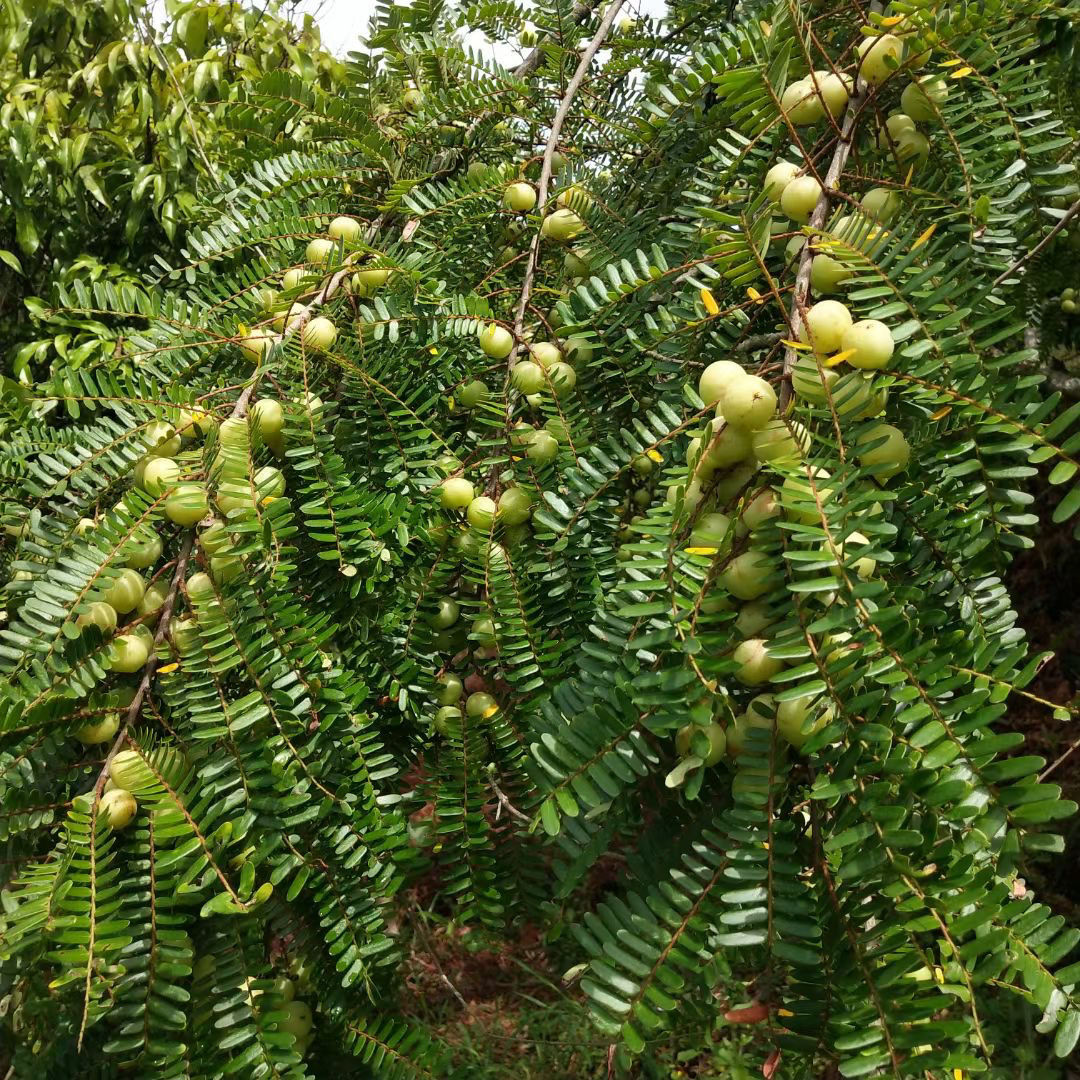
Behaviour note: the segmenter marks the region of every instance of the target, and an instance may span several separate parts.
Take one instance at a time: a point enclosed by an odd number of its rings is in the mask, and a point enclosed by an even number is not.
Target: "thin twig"
[[[593,58],[607,35],[624,0],[613,0],[601,20],[596,32],[583,52],[577,68],[569,83],[553,119],[542,162],[538,195],[538,207],[541,214],[545,213],[548,189],[552,173],[552,160],[562,127]],[[509,358],[509,364],[513,363],[516,355],[535,274],[541,240],[541,230],[537,229],[533,236],[514,324],[514,346]]]
[[[490,782],[494,792],[501,806],[505,808],[510,815],[526,823],[531,823],[531,819],[526,815],[517,809],[501,789],[493,775]]]
[[[422,909],[418,909],[419,920],[414,923],[422,938],[426,949],[432,960],[441,979],[458,1001],[463,1009],[468,1009],[468,1003],[444,971],[426,930],[426,914]]]
[[[1061,230],[1065,228],[1073,218],[1080,214],[1080,199],[1078,199],[1067,211],[1039,243],[1014,263],[993,282],[991,289],[995,289],[1008,279],[1018,270],[1047,246]]]

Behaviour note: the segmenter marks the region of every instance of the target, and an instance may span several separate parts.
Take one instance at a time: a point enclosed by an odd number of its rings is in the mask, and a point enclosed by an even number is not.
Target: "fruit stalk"
[[[859,76],[854,92],[849,98],[834,153],[822,182],[821,193],[808,222],[810,232],[820,231],[824,225],[829,209],[831,191],[838,182],[850,153],[858,115],[868,96],[869,84]],[[803,321],[803,313],[809,288],[811,268],[813,260],[812,238],[803,245],[794,287],[790,323],[791,339],[797,340]],[[783,379],[780,394],[780,412],[784,410],[791,398],[791,372],[798,358],[798,351],[789,346],[784,350]],[[880,11],[881,4],[875,1],[870,10]]]
[[[563,124],[592,60],[608,33],[622,5],[624,0],[612,0],[595,33],[583,52],[577,68],[569,83],[553,119],[542,162],[537,204],[541,213],[545,212],[549,185],[552,173],[552,160]],[[515,317],[514,330],[515,343],[508,359],[508,368],[512,366],[516,357],[521,336],[525,313],[531,293],[541,241],[541,233],[539,229],[533,235],[526,267],[522,290]]]

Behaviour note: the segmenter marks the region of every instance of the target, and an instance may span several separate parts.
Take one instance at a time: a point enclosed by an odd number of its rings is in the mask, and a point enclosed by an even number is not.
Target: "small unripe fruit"
[[[161,539],[155,534],[149,530],[145,533],[139,533],[124,546],[122,553],[125,563],[130,567],[137,570],[152,566],[160,558],[163,549]]]
[[[438,689],[436,693],[436,701],[443,706],[455,705],[461,698],[464,692],[463,682],[459,676],[451,672],[446,672],[438,678]]]
[[[819,254],[814,256],[811,266],[811,284],[813,291],[817,294],[826,294],[838,291],[839,285],[851,277],[851,271],[836,259],[826,254]]]
[[[503,327],[493,322],[480,333],[479,338],[480,345],[485,354],[494,359],[502,359],[507,357],[513,349],[514,339],[510,331]]]
[[[125,828],[134,817],[137,811],[137,801],[130,792],[121,788],[115,788],[102,794],[99,803],[99,812],[105,815],[109,824],[113,829],[118,830]]]
[[[347,216],[338,216],[331,221],[327,231],[330,238],[336,240],[344,240],[348,245],[358,240],[361,233],[361,224],[354,218]]]
[[[767,642],[759,638],[742,641],[734,650],[731,658],[739,665],[734,677],[745,685],[760,685],[767,682],[783,668],[782,661],[769,656],[767,650]]]
[[[306,268],[300,267],[293,267],[285,272],[282,279],[282,286],[283,290],[288,291],[294,290],[304,283],[307,276]]]
[[[582,250],[574,250],[567,252],[564,258],[564,267],[569,275],[576,277],[582,277],[586,275],[590,272],[590,263],[588,257],[588,253]]]
[[[776,713],[777,730],[792,746],[799,749],[815,734],[827,725],[832,717],[832,710],[821,707],[820,700],[809,695],[779,703]],[[805,723],[812,714],[816,714],[816,718],[809,724]]]
[[[785,186],[780,198],[780,206],[784,213],[795,221],[801,223],[807,222],[816,206],[822,191],[821,183],[813,176],[806,175],[796,177]]]
[[[726,390],[724,397],[724,416],[729,424],[746,431],[761,429],[774,415],[777,403],[776,393],[768,382],[755,375],[744,374],[740,379],[733,380]]]
[[[110,648],[109,661],[111,670],[123,673],[130,673],[140,670],[146,664],[149,654],[144,642],[133,634],[123,634],[114,639]]]
[[[428,624],[435,629],[440,630],[447,629],[456,623],[459,617],[459,607],[456,601],[451,597],[442,597],[437,600],[435,610],[427,618]]]
[[[856,455],[860,465],[868,469],[878,479],[887,479],[906,469],[910,458],[910,447],[903,433],[892,425],[881,423],[874,426],[861,434],[856,441]]]
[[[810,435],[806,428],[797,421],[774,418],[762,428],[753,432],[751,442],[754,455],[759,461],[772,463],[797,461],[807,454],[810,443]]]
[[[540,365],[528,360],[524,360],[515,364],[511,371],[511,382],[515,389],[524,394],[528,395],[540,392],[544,388],[546,382],[543,370]]]
[[[375,267],[361,270],[353,274],[350,280],[351,291],[357,295],[364,296],[371,296],[375,291],[386,283],[392,271],[388,268]]]
[[[259,431],[265,441],[272,440],[281,433],[284,425],[284,414],[282,406],[276,399],[264,398],[256,401],[252,407],[250,413],[254,427]]]
[[[881,85],[898,67],[901,61],[903,46],[901,39],[891,34],[886,33],[876,37],[868,37],[859,44],[857,51],[860,58],[858,70],[859,75],[868,83],[875,86]]]
[[[699,462],[699,470],[709,473],[731,466],[749,456],[752,452],[750,432],[728,422],[718,409],[716,417],[708,425],[703,439],[704,451]]]
[[[901,209],[902,200],[898,192],[879,187],[871,189],[863,195],[860,201],[861,205],[868,214],[883,223],[889,223]]]
[[[446,705],[437,709],[433,721],[433,729],[440,735],[448,735],[451,729],[451,723],[460,722],[463,714],[460,705]]]
[[[238,556],[230,555],[214,556],[210,558],[210,572],[213,579],[220,584],[226,584],[238,578],[244,571],[244,563]]]
[[[322,266],[328,263],[338,246],[331,240],[326,238],[318,237],[311,240],[306,247],[305,258],[308,263],[317,266]]]
[[[779,202],[783,191],[787,184],[799,174],[799,166],[785,161],[781,161],[772,166],[767,172],[764,180],[763,189],[769,200],[775,203]]]
[[[764,636],[764,631],[776,621],[774,616],[767,602],[760,600],[747,602],[741,606],[734,624],[734,628],[737,634],[746,639],[758,638]]]
[[[824,107],[809,78],[804,78],[791,83],[782,93],[780,108],[794,125],[807,125],[815,123],[824,116]]]
[[[757,494],[745,507],[741,516],[741,523],[745,529],[752,532],[760,528],[768,521],[778,516],[781,511],[776,492],[769,487]]]
[[[830,71],[814,71],[810,77],[811,82],[820,97],[824,102],[825,107],[833,118],[839,118],[846,108],[851,92],[851,84],[848,76]]]
[[[887,365],[893,354],[894,342],[888,326],[877,320],[870,319],[857,322],[849,326],[843,333],[841,346],[844,351],[852,351],[847,360],[853,367],[861,369],[880,369]]]
[[[546,430],[536,431],[526,446],[526,455],[532,461],[538,464],[545,464],[550,462],[556,457],[558,450],[558,441]]]
[[[559,242],[568,241],[580,233],[584,227],[584,223],[576,212],[568,208],[560,208],[545,217],[541,226],[541,235]]]
[[[309,1006],[301,1001],[294,1000],[284,1004],[281,1010],[284,1014],[284,1018],[278,1021],[276,1026],[278,1031],[292,1035],[297,1040],[304,1040],[313,1029],[313,1017]],[[418,91],[410,91],[410,93],[418,93]]]
[[[279,498],[284,495],[286,484],[284,476],[279,469],[273,466],[262,466],[255,473],[253,478],[257,499],[261,502],[272,499]]]
[[[921,166],[928,158],[930,146],[928,139],[920,133],[916,132],[906,132],[897,140],[896,151],[897,159],[903,164],[913,163],[917,166]]]
[[[730,526],[730,520],[726,514],[715,512],[701,515],[690,534],[690,547],[711,547],[720,548],[728,537]]]
[[[562,360],[550,365],[547,371],[547,376],[554,394],[556,398],[573,389],[576,384],[577,376],[573,368]]]
[[[799,356],[792,371],[792,387],[796,394],[805,400],[821,404],[828,400],[826,388],[830,389],[839,377],[839,373],[833,368],[825,367],[816,355],[803,353]]]
[[[142,476],[140,486],[150,494],[155,496],[159,496],[179,482],[181,474],[180,468],[176,462],[170,458],[156,457],[148,460],[142,471]]]
[[[843,303],[833,300],[823,300],[811,306],[807,311],[799,333],[799,340],[810,344],[817,353],[831,353],[840,350],[844,333],[852,326],[852,317],[849,310]]]
[[[498,709],[498,703],[492,695],[484,692],[478,692],[469,695],[466,701],[466,715],[475,718],[485,717]]]
[[[167,595],[167,587],[161,582],[155,582],[148,587],[139,602],[136,609],[139,615],[146,616],[156,614],[164,605]]]
[[[748,712],[736,717],[734,723],[729,726],[726,733],[727,737],[727,752],[730,757],[736,758],[744,752],[748,735],[751,730],[757,729],[772,731],[775,725],[774,718],[756,710],[752,712]]]
[[[488,398],[488,387],[480,380],[472,380],[461,387],[457,395],[457,402],[462,408],[472,409]]]
[[[530,354],[533,361],[543,368],[547,369],[562,359],[562,354],[557,345],[549,342],[537,342],[530,347]]]
[[[195,524],[207,515],[209,507],[205,485],[196,483],[183,483],[174,488],[167,497],[164,508],[165,515],[172,521],[184,527],[188,527]]]
[[[204,601],[212,599],[215,595],[214,583],[205,572],[197,572],[185,581],[185,586],[188,596],[194,601]]]
[[[715,765],[725,753],[727,741],[724,730],[718,723],[714,722],[704,726],[689,724],[679,729],[676,738],[676,750],[684,757],[694,752],[693,745],[693,737],[696,732],[700,732],[707,739],[708,749],[702,762],[707,766]]]
[[[719,360],[709,364],[701,373],[698,384],[698,394],[707,405],[723,404],[724,395],[732,382],[745,376],[747,371],[739,364],[729,360]]]
[[[89,604],[84,612],[77,617],[77,626],[82,627],[93,625],[98,627],[103,633],[107,633],[115,629],[117,625],[117,612],[110,604],[98,601]]]
[[[883,151],[889,151],[891,147],[898,143],[903,136],[917,131],[914,120],[904,112],[892,114],[886,119],[884,129],[880,131],[877,137],[878,148]]]
[[[443,507],[449,509],[462,509],[468,506],[475,497],[473,484],[465,478],[459,477],[452,477],[443,481],[439,486],[440,502]]]
[[[521,525],[529,519],[532,507],[532,500],[526,491],[518,487],[509,487],[502,492],[498,501],[498,516],[500,521],[507,526]]]
[[[940,123],[940,109],[948,98],[949,90],[948,84],[940,74],[923,77],[908,84],[901,96],[901,106],[905,113],[917,121],[932,124]]]
[[[104,591],[104,599],[117,613],[125,614],[134,610],[145,591],[145,583],[142,577],[133,569],[124,569]]]
[[[188,618],[173,619],[170,624],[169,635],[171,640],[178,653],[182,656],[191,652],[196,646],[198,642],[198,633],[197,624],[194,619]]]
[[[109,741],[115,736],[119,728],[120,718],[119,712],[114,711],[99,720],[88,722],[82,725],[73,732],[74,737],[81,743],[85,745],[94,745]]]
[[[469,503],[466,513],[466,517],[470,525],[477,529],[486,531],[491,529],[497,509],[495,501],[488,496],[480,496],[475,498]]]
[[[740,600],[752,600],[764,595],[772,589],[776,573],[776,567],[773,559],[763,552],[752,549],[734,557],[720,575],[720,581],[731,594]]]
[[[317,316],[306,323],[301,333],[303,343],[307,348],[319,351],[329,350],[337,338],[337,328],[331,320],[322,316]]]
[[[150,448],[147,453],[152,456],[171,458],[181,450],[181,440],[172,424],[162,421],[156,421],[148,424],[144,430],[144,437]]]
[[[536,191],[531,184],[521,181],[509,184],[504,194],[503,203],[506,208],[516,213],[526,213],[535,207],[537,199]]]
[[[402,104],[406,111],[412,114],[416,114],[422,109],[425,98],[422,91],[414,87],[406,90],[402,97]]]

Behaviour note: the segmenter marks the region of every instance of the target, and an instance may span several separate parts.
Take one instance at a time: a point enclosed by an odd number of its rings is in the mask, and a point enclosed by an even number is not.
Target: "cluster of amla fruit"
[[[1069,315],[1077,314],[1078,306],[1076,299],[1076,290],[1070,287],[1063,290],[1060,297],[1060,307],[1063,312]]]
[[[313,315],[308,301],[328,284],[327,270],[339,264],[346,267],[359,263],[365,256],[362,246],[363,224],[352,216],[340,215],[330,222],[326,235],[312,238],[306,246],[304,264],[291,267],[283,272],[280,291],[270,287],[259,288],[255,297],[261,309],[252,329],[243,328],[237,344],[253,363],[260,363],[282,340],[284,335],[300,328],[299,335],[303,346],[311,351],[324,352],[330,350],[336,342],[338,330],[333,320],[324,314]],[[347,274],[342,281],[342,291],[358,297],[370,296],[389,279],[392,271],[387,267],[367,265]]]

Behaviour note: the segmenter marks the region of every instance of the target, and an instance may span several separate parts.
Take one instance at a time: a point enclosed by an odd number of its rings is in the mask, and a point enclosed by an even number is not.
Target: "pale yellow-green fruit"
[[[182,443],[173,425],[164,421],[155,421],[148,424],[144,430],[143,435],[150,448],[147,453],[149,457],[162,457],[171,458],[180,451]]]
[[[828,542],[822,545],[822,554],[834,562],[832,572],[839,577],[843,572],[843,568],[836,560],[838,555],[842,562],[862,580],[870,580],[876,569],[876,560],[868,555],[858,555],[859,551],[869,546],[870,540],[863,534],[857,531],[851,533],[844,541],[835,545],[837,551],[835,555]]]
[[[839,377],[837,369],[824,366],[824,358],[816,356],[812,353],[801,353],[797,359],[791,373],[792,387],[796,394],[802,399],[819,404],[827,401],[833,385]]]
[[[104,633],[108,633],[117,627],[117,612],[110,604],[100,601],[90,602],[84,612],[79,615],[76,623],[78,627],[84,627],[90,625],[96,626]]]
[[[222,554],[228,553],[232,547],[232,538],[224,522],[220,520],[214,520],[207,528],[200,532],[198,539],[199,546],[209,555]]]
[[[466,512],[466,518],[471,526],[483,531],[491,530],[497,510],[497,506],[494,500],[487,496],[481,495],[472,499],[468,505]]]
[[[212,579],[206,573],[199,571],[190,576],[185,583],[185,588],[189,597],[194,601],[200,602],[213,599],[216,594]]]
[[[423,92],[417,88],[413,87],[407,89],[402,96],[402,105],[406,111],[412,114],[419,113],[423,107],[425,99]]]
[[[752,549],[735,556],[720,574],[720,582],[736,599],[751,600],[763,596],[772,589],[777,578],[777,569],[775,561],[766,553]]]
[[[905,113],[917,121],[936,125],[941,122],[940,109],[948,98],[949,87],[943,75],[935,74],[922,77],[909,83],[901,94],[901,105]]]
[[[738,363],[728,360],[718,360],[709,364],[701,373],[698,384],[698,393],[706,405],[722,405],[724,394],[733,381],[746,375],[745,369]]]
[[[209,505],[205,485],[194,483],[185,483],[177,486],[169,493],[164,506],[165,515],[172,521],[186,528],[195,524],[207,515]]]
[[[846,305],[836,300],[823,300],[814,304],[807,310],[799,332],[799,340],[810,344],[817,353],[832,353],[840,350],[844,333],[852,326],[852,317]]]
[[[522,48],[532,49],[537,44],[538,38],[538,29],[535,24],[527,20],[523,22],[519,35],[519,43]]]
[[[773,717],[764,715],[756,710],[754,713],[745,713],[738,715],[726,731],[727,741],[727,752],[730,757],[737,758],[745,751],[748,733],[755,729],[770,731],[774,730],[775,722]]]
[[[781,109],[793,124],[801,126],[815,123],[824,116],[824,106],[808,77],[796,81],[788,85],[781,96]]]
[[[284,495],[286,486],[284,475],[276,467],[267,465],[261,467],[256,471],[253,479],[257,497],[261,501],[278,498]]]
[[[838,417],[847,421],[859,418],[870,404],[872,399],[872,385],[868,377],[859,371],[852,371],[841,376],[831,388],[833,408]]]
[[[815,294],[819,295],[837,292],[840,285],[851,277],[851,272],[840,262],[829,255],[822,253],[814,256],[811,265],[811,286]]]
[[[130,790],[142,787],[151,782],[155,779],[154,774],[138,751],[128,748],[117,753],[109,764],[109,775],[118,788]]]
[[[511,382],[515,389],[524,394],[529,395],[538,393],[544,388],[546,381],[543,368],[538,364],[528,360],[516,362],[511,371]]]
[[[929,155],[930,145],[928,139],[918,131],[903,133],[896,145],[895,151],[897,159],[903,164],[913,164],[917,166],[924,164]]]
[[[569,241],[583,230],[585,224],[576,212],[568,208],[559,208],[544,218],[541,228],[541,233],[546,237],[561,242]]]
[[[303,267],[293,267],[285,272],[282,279],[282,288],[286,291],[290,291],[297,288],[304,283],[307,277],[307,270]]]
[[[904,112],[891,114],[886,120],[884,128],[878,133],[877,142],[879,150],[887,151],[893,146],[905,135],[917,131],[914,120]]]
[[[562,354],[557,345],[549,342],[537,342],[530,347],[530,355],[533,361],[546,370],[556,363],[562,360]]]
[[[258,363],[269,352],[278,339],[277,335],[265,330],[256,330],[238,339],[238,345],[251,362]]]
[[[463,509],[469,505],[475,497],[474,486],[470,481],[462,477],[450,477],[443,481],[438,487],[440,502],[443,507],[449,509]]]
[[[161,538],[151,531],[139,532],[129,540],[122,550],[123,559],[127,566],[137,570],[149,568],[160,558],[163,548]]]
[[[130,673],[140,670],[146,664],[149,654],[148,650],[144,642],[134,634],[122,634],[112,640],[109,655],[109,663],[111,670],[123,673]]]
[[[794,177],[784,188],[780,197],[780,207],[784,213],[795,221],[802,224],[807,222],[816,206],[822,191],[821,185],[815,177],[808,175]]]
[[[810,435],[805,426],[797,421],[774,418],[763,427],[752,433],[751,443],[754,456],[761,462],[778,463],[788,463],[800,460],[806,455],[810,445]]]
[[[777,403],[776,393],[768,382],[758,376],[744,373],[741,378],[732,381],[726,389],[723,400],[723,414],[728,424],[745,431],[753,431],[762,428],[774,415]]]
[[[788,241],[785,248],[785,263],[794,264],[800,259],[807,239],[804,235],[794,235]]]
[[[751,436],[749,431],[739,428],[728,422],[718,411],[717,416],[708,424],[702,441],[704,449],[699,461],[699,468],[709,473],[732,465],[750,455],[752,451]]]
[[[752,458],[737,463],[729,469],[713,478],[711,482],[711,490],[717,502],[722,505],[739,495],[760,468],[760,463]]]
[[[331,348],[337,338],[337,329],[332,320],[323,316],[316,316],[305,324],[301,333],[303,343],[307,348],[318,351],[325,351]]]
[[[725,544],[730,530],[730,518],[725,514],[718,512],[710,512],[702,515],[695,524],[689,539],[689,547],[712,547],[719,548]]]
[[[156,614],[164,605],[167,595],[167,588],[165,584],[159,581],[151,584],[145,591],[136,608],[138,614],[144,616]]]
[[[75,528],[76,535],[83,536],[92,530],[97,527],[97,523],[94,519],[85,517],[80,519]]]
[[[382,267],[362,269],[351,276],[351,289],[356,295],[369,296],[386,283],[391,275],[391,269]]]
[[[588,253],[582,250],[572,251],[566,253],[564,260],[564,267],[569,275],[576,277],[582,277],[586,275],[590,272],[590,263],[588,257]]]
[[[783,667],[782,661],[768,655],[767,641],[758,638],[743,641],[733,650],[732,658],[738,666],[734,674],[736,679],[745,685],[752,686],[761,685],[771,680]]]
[[[510,354],[514,345],[514,337],[510,331],[496,323],[492,322],[479,334],[479,341],[481,348],[486,355],[495,359],[504,359]]]
[[[298,1040],[304,1040],[313,1029],[313,1017],[309,1006],[301,1001],[294,1000],[284,1004],[281,1011],[284,1015],[283,1019],[278,1020],[276,1026],[278,1031],[292,1035]]]
[[[821,524],[822,512],[817,509],[817,499],[824,506],[833,495],[833,489],[826,484],[832,475],[825,469],[814,466],[804,466],[800,472],[786,477],[780,489],[780,502],[787,517],[791,520],[809,524]]]
[[[137,811],[137,801],[130,792],[121,788],[114,788],[103,793],[99,802],[98,812],[104,815],[112,829],[119,830],[125,828],[133,819]]]
[[[880,479],[887,479],[906,469],[910,458],[910,446],[902,432],[893,425],[881,423],[875,425],[859,435],[855,445],[857,459],[860,465],[870,470],[874,476]]]
[[[558,441],[551,433],[545,430],[535,432],[526,445],[526,456],[532,461],[538,464],[545,464],[550,462],[556,457],[558,450]]]
[[[189,654],[196,646],[198,642],[198,630],[196,621],[191,618],[175,618],[170,621],[169,635],[177,651],[181,656]]]
[[[859,62],[858,73],[868,83],[874,86],[880,86],[899,67],[902,58],[903,46],[901,39],[892,34],[887,33],[874,37],[868,37],[858,45]]]
[[[510,526],[522,524],[528,520],[531,514],[532,504],[531,498],[525,490],[519,487],[509,487],[503,491],[499,498],[497,506],[499,520],[504,524]]]
[[[841,348],[846,352],[850,352],[846,359],[850,366],[861,369],[879,369],[885,367],[893,355],[894,345],[891,333],[887,325],[878,320],[868,319],[853,323],[843,331]]]
[[[846,75],[823,70],[813,72],[809,78],[811,83],[824,103],[826,109],[834,119],[840,117],[846,108],[851,92],[851,79]]]
[[[104,599],[117,613],[125,614],[134,610],[145,591],[145,581],[134,569],[123,569],[104,591]]]
[[[109,741],[115,736],[119,728],[120,716],[119,711],[111,711],[100,719],[88,722],[75,729],[73,736],[81,743],[85,745],[94,745]]]
[[[778,203],[786,185],[799,174],[799,166],[785,161],[780,161],[771,167],[767,172],[764,180],[763,189],[768,199],[774,203]]]
[[[141,487],[153,496],[159,496],[169,489],[173,487],[180,481],[181,473],[179,465],[172,458],[154,457],[147,461],[141,472]]]
[[[537,194],[535,188],[530,184],[523,181],[519,181],[508,185],[504,193],[503,205],[512,212],[523,213],[530,211],[536,206]]]
[[[767,602],[763,600],[755,600],[743,604],[739,609],[738,615],[734,623],[734,629],[739,636],[745,639],[752,639],[764,637],[764,631],[776,621],[771,609]]]
[[[562,189],[556,198],[556,205],[561,208],[568,208],[580,211],[588,209],[592,204],[592,197],[586,190],[575,184]]]
[[[753,532],[780,515],[781,509],[776,492],[771,488],[767,488],[756,494],[744,508],[740,518],[741,525],[747,531]]]
[[[811,736],[825,727],[832,720],[832,710],[824,707],[820,698],[808,695],[779,703],[777,708],[776,717],[777,728],[782,737],[797,749],[801,749]]]
[[[211,556],[210,563],[210,572],[213,579],[220,584],[226,584],[240,577],[244,570],[244,563],[238,556],[232,555]]]
[[[696,731],[701,733],[707,741],[707,750],[702,762],[707,766],[711,766],[717,763],[725,753],[727,740],[724,730],[718,723],[713,722],[707,725],[688,724],[679,729],[676,736],[676,748],[678,753],[684,757],[693,753],[693,737]]]
[[[577,375],[573,367],[562,361],[551,364],[547,371],[547,377],[554,395],[559,397],[573,389],[577,381]]]
[[[281,433],[284,425],[284,412],[281,403],[275,399],[269,398],[264,398],[256,401],[252,407],[250,413],[253,425],[260,433],[265,441],[272,440]]]
[[[332,240],[322,237],[318,237],[311,240],[306,247],[305,256],[306,262],[315,266],[322,266],[327,264],[337,249],[337,245]]]
[[[362,227],[360,223],[355,218],[345,215],[336,217],[331,221],[327,231],[330,238],[336,240],[341,240],[351,244],[359,239]]]
[[[902,199],[898,192],[885,188],[877,187],[869,190],[862,196],[860,203],[867,213],[882,223],[887,223],[893,220],[902,207]]]

